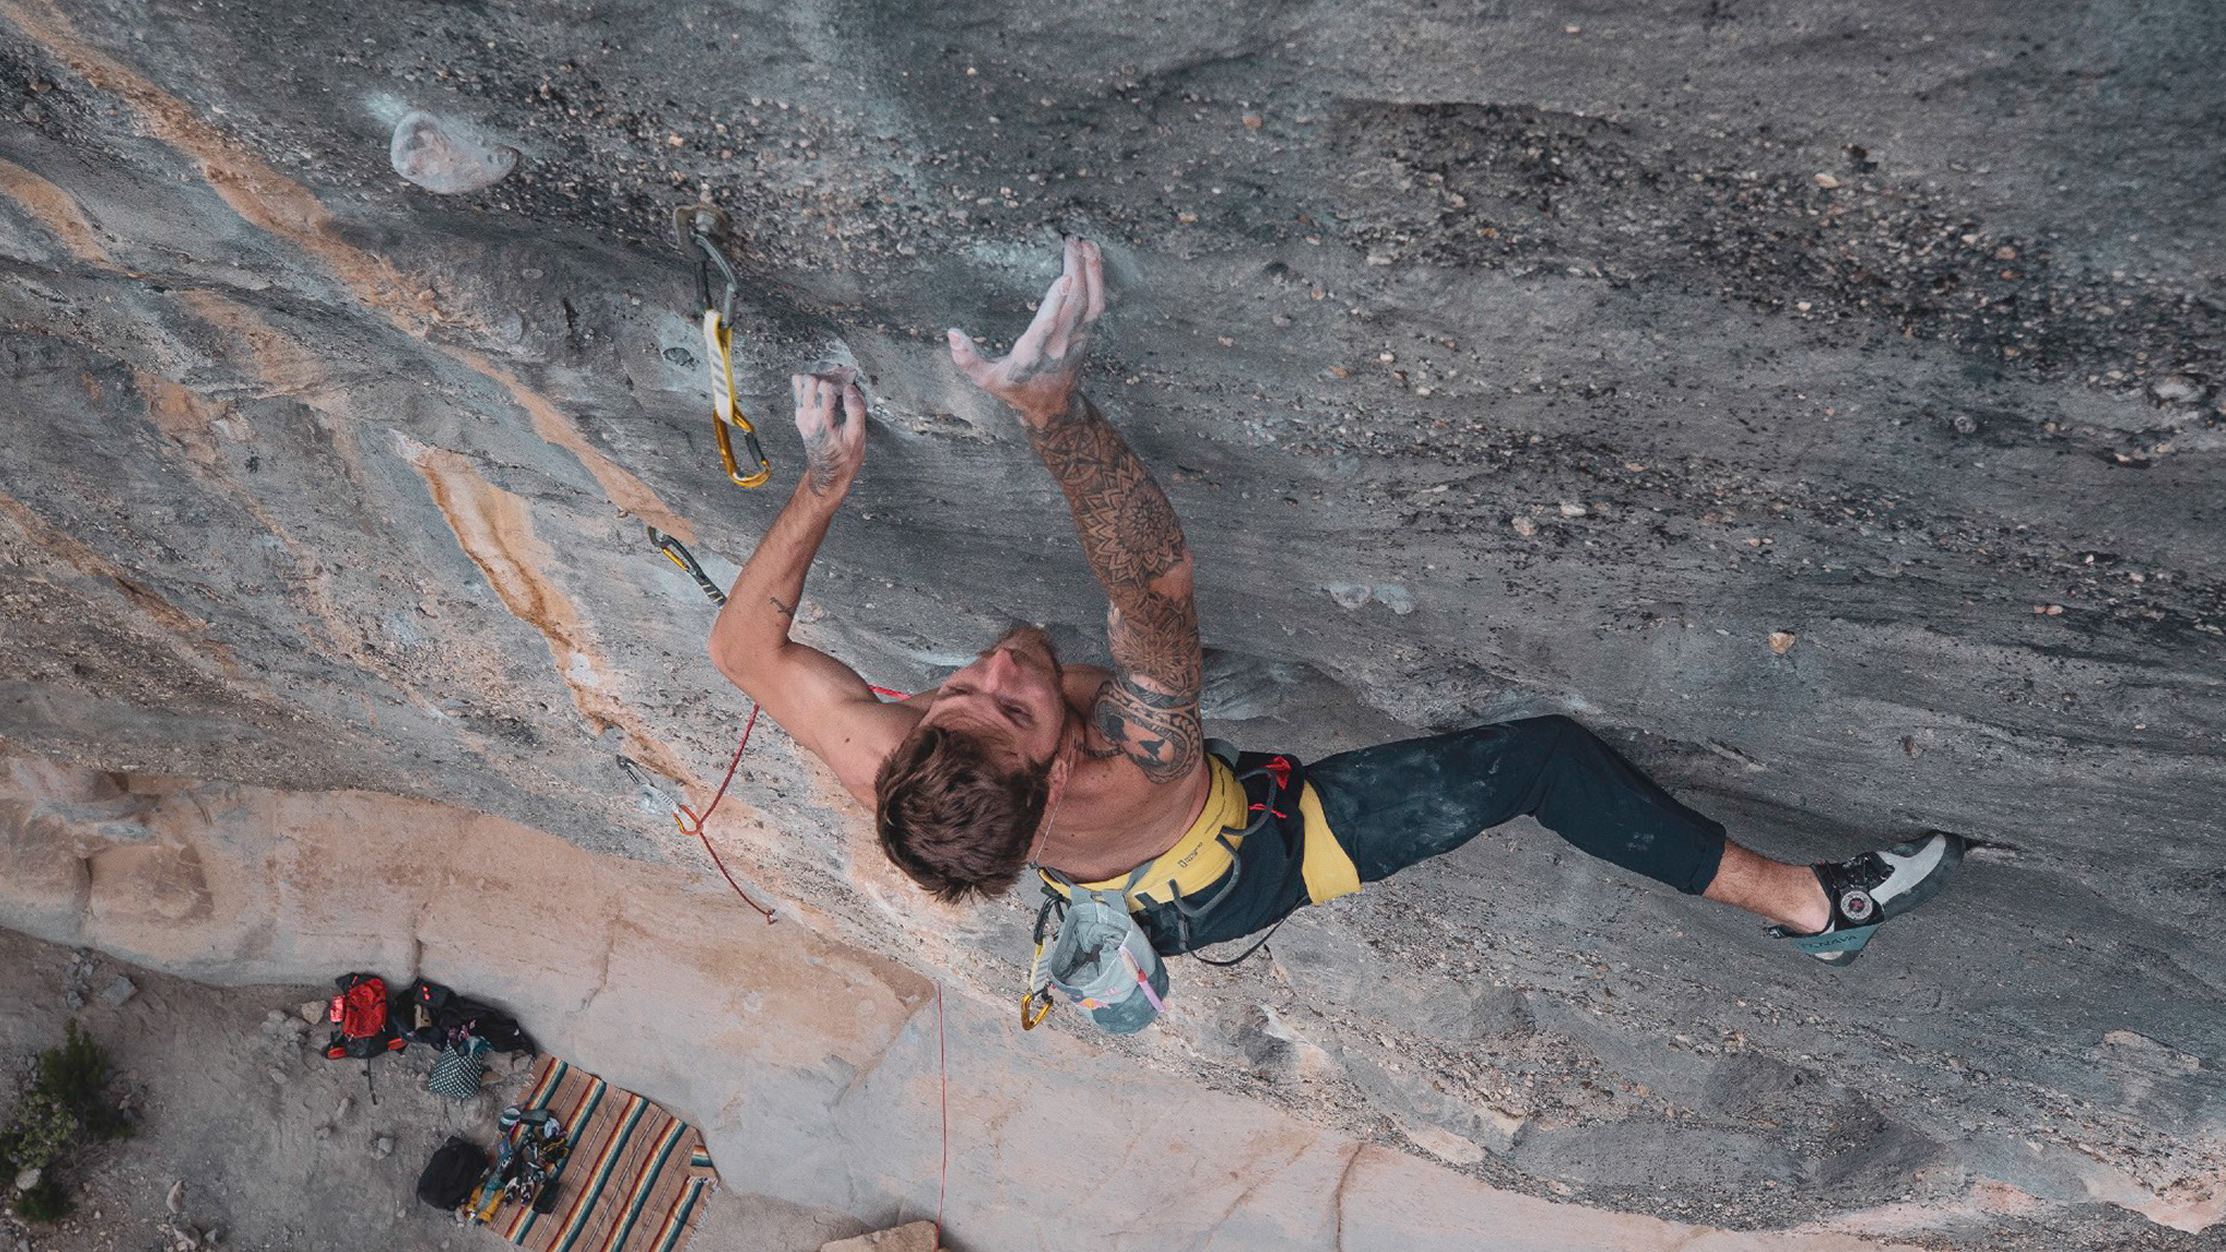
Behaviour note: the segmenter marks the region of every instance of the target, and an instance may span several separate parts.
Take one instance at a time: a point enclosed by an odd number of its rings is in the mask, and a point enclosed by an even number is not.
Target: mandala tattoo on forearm
[[[1174,568],[1188,552],[1178,519],[1164,494],[1145,467],[1088,398],[1077,391],[1065,412],[1028,431],[1030,442],[1066,493],[1084,551],[1095,573],[1116,598],[1127,589],[1143,590],[1156,578]]]
[[[1196,703],[1202,688],[1202,659],[1193,600],[1155,592],[1153,584],[1188,559],[1189,551],[1171,503],[1143,465],[1087,398],[1077,393],[1064,413],[1030,432],[1031,443],[1064,488],[1087,559],[1110,596],[1109,637],[1119,676],[1100,695],[1093,713],[1094,725],[1157,782],[1179,778],[1198,762],[1204,740]]]

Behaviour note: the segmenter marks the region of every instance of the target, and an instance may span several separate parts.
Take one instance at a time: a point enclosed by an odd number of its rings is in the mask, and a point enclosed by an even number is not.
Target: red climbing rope
[[[703,829],[731,784],[761,709],[754,701],[739,742],[719,787],[700,817],[683,805],[676,805],[675,822],[684,832],[694,835],[701,841],[717,867],[743,901],[766,918],[769,924],[775,920],[775,912],[754,901],[727,870]],[[937,1213],[935,1218],[936,1246],[941,1248],[943,1224],[948,1184],[949,1144],[947,1047],[942,987],[938,980],[936,987],[940,1129],[940,1157]],[[879,687],[871,687],[876,696],[898,700],[910,698],[910,694]],[[680,814],[685,814],[690,821],[681,822]]]
[[[683,804],[673,804],[675,823],[683,832],[699,839],[724,877],[748,906],[762,915],[770,925],[776,920],[776,911],[756,903],[726,868],[705,832],[706,824],[732,783],[760,712],[760,706],[753,702],[740,739],[724,776],[712,799],[700,816]],[[910,698],[911,694],[871,685],[870,690],[877,696],[899,700]],[[938,988],[939,1026],[940,1031],[940,988]]]
[[[675,822],[683,832],[696,836],[706,849],[717,867],[745,904],[765,917],[769,925],[776,920],[775,912],[753,900],[727,869],[705,832],[705,826],[731,784],[761,709],[754,702],[739,741],[724,777],[712,799],[700,817],[684,805],[676,805]],[[685,814],[688,821],[680,821],[681,814]]]

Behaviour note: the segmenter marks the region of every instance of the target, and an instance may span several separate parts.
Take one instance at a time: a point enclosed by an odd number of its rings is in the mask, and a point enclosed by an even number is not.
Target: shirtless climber
[[[1031,445],[1065,493],[1087,561],[1108,595],[1111,670],[1060,663],[1041,629],[1014,629],[926,694],[885,705],[851,668],[788,637],[808,568],[861,464],[867,406],[847,374],[794,376],[795,419],[809,458],[803,478],[739,577],[709,639],[714,663],[875,811],[879,839],[890,860],[935,896],[953,901],[1002,893],[1033,863],[1083,886],[1120,892],[1154,950],[1167,955],[1255,933],[1291,913],[1456,848],[1486,829],[1525,813],[1585,851],[1680,890],[1755,912],[1820,961],[1852,961],[1882,921],[1930,899],[1962,858],[1962,840],[1940,833],[1836,863],[1793,865],[1766,858],[1726,838],[1723,827],[1676,801],[1567,716],[1535,717],[1342,753],[1302,768],[1287,756],[1210,752],[1200,724],[1201,648],[1193,597],[1193,558],[1167,496],[1080,385],[1089,337],[1106,303],[1100,254],[1091,242],[1068,240],[1063,271],[1007,357],[985,360],[961,331],[948,333],[955,367],[1016,414]],[[1226,840],[1262,810],[1281,818]]]

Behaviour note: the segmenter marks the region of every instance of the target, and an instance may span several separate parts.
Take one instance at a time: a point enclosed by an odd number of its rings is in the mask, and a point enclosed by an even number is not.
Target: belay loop
[[[738,486],[755,489],[771,479],[771,467],[750,421],[741,412],[735,398],[732,333],[733,310],[740,293],[740,277],[716,240],[727,232],[727,220],[721,211],[706,204],[677,205],[674,212],[676,238],[681,246],[699,253],[698,278],[702,329],[713,382],[714,433],[727,477]],[[728,427],[739,429],[756,468],[745,473],[735,456]],[[711,280],[715,268],[724,283],[722,293],[714,299]]]

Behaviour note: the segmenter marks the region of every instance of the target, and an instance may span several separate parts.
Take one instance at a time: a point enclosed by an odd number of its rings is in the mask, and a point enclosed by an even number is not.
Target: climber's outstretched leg
[[[1835,864],[1805,866],[1768,859],[1728,839],[1721,825],[1678,802],[1572,718],[1556,715],[1489,725],[1332,756],[1311,766],[1307,774],[1319,790],[1328,824],[1351,855],[1363,881],[1373,881],[1464,844],[1484,830],[1525,813],[1590,854],[1676,888],[1754,912],[1819,959],[1843,964],[1867,942],[1877,923],[1931,897],[1960,860],[1961,842],[1943,835]]]

